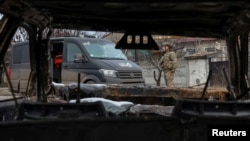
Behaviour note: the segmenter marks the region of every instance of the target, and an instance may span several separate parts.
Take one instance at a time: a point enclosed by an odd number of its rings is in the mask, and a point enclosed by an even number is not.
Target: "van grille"
[[[120,79],[131,79],[142,78],[142,72],[119,72],[118,75]]]

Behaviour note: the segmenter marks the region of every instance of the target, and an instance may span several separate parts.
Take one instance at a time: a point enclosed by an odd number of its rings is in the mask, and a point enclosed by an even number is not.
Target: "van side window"
[[[29,53],[29,46],[27,45],[23,45],[21,46],[15,46],[13,52],[13,64],[29,63],[30,62]]]
[[[79,46],[73,43],[67,43],[66,49],[67,51],[67,60],[65,61],[70,62],[74,62],[75,55],[81,53],[82,53],[82,52],[79,47]]]

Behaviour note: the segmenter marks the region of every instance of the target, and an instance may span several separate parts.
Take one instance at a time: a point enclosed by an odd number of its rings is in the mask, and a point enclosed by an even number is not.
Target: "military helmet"
[[[162,45],[163,46],[167,46],[169,44],[167,42],[163,42]]]
[[[167,42],[163,42],[162,45],[162,47],[167,46],[168,46],[169,49],[173,49],[173,46],[171,45]]]

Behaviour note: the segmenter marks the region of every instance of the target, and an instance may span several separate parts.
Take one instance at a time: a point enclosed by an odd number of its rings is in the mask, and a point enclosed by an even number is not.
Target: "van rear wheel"
[[[96,84],[96,82],[92,80],[90,80],[85,83],[87,84]]]

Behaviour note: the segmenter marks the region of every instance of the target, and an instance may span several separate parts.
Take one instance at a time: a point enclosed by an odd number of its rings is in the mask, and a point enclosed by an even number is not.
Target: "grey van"
[[[115,44],[109,40],[93,38],[69,37],[59,37],[55,38],[52,38],[50,42],[50,56],[49,61],[51,77],[54,82],[68,84],[73,82],[77,82],[78,78],[79,72],[81,76],[81,82],[91,84],[144,84],[145,82],[143,76],[141,67],[135,63],[127,59],[127,58],[120,49],[115,49]],[[14,91],[24,92],[27,86],[30,70],[29,47],[29,42],[17,43],[13,45],[11,50],[10,71],[10,78],[13,85]],[[55,63],[56,57],[62,57],[62,62],[59,67]]]

